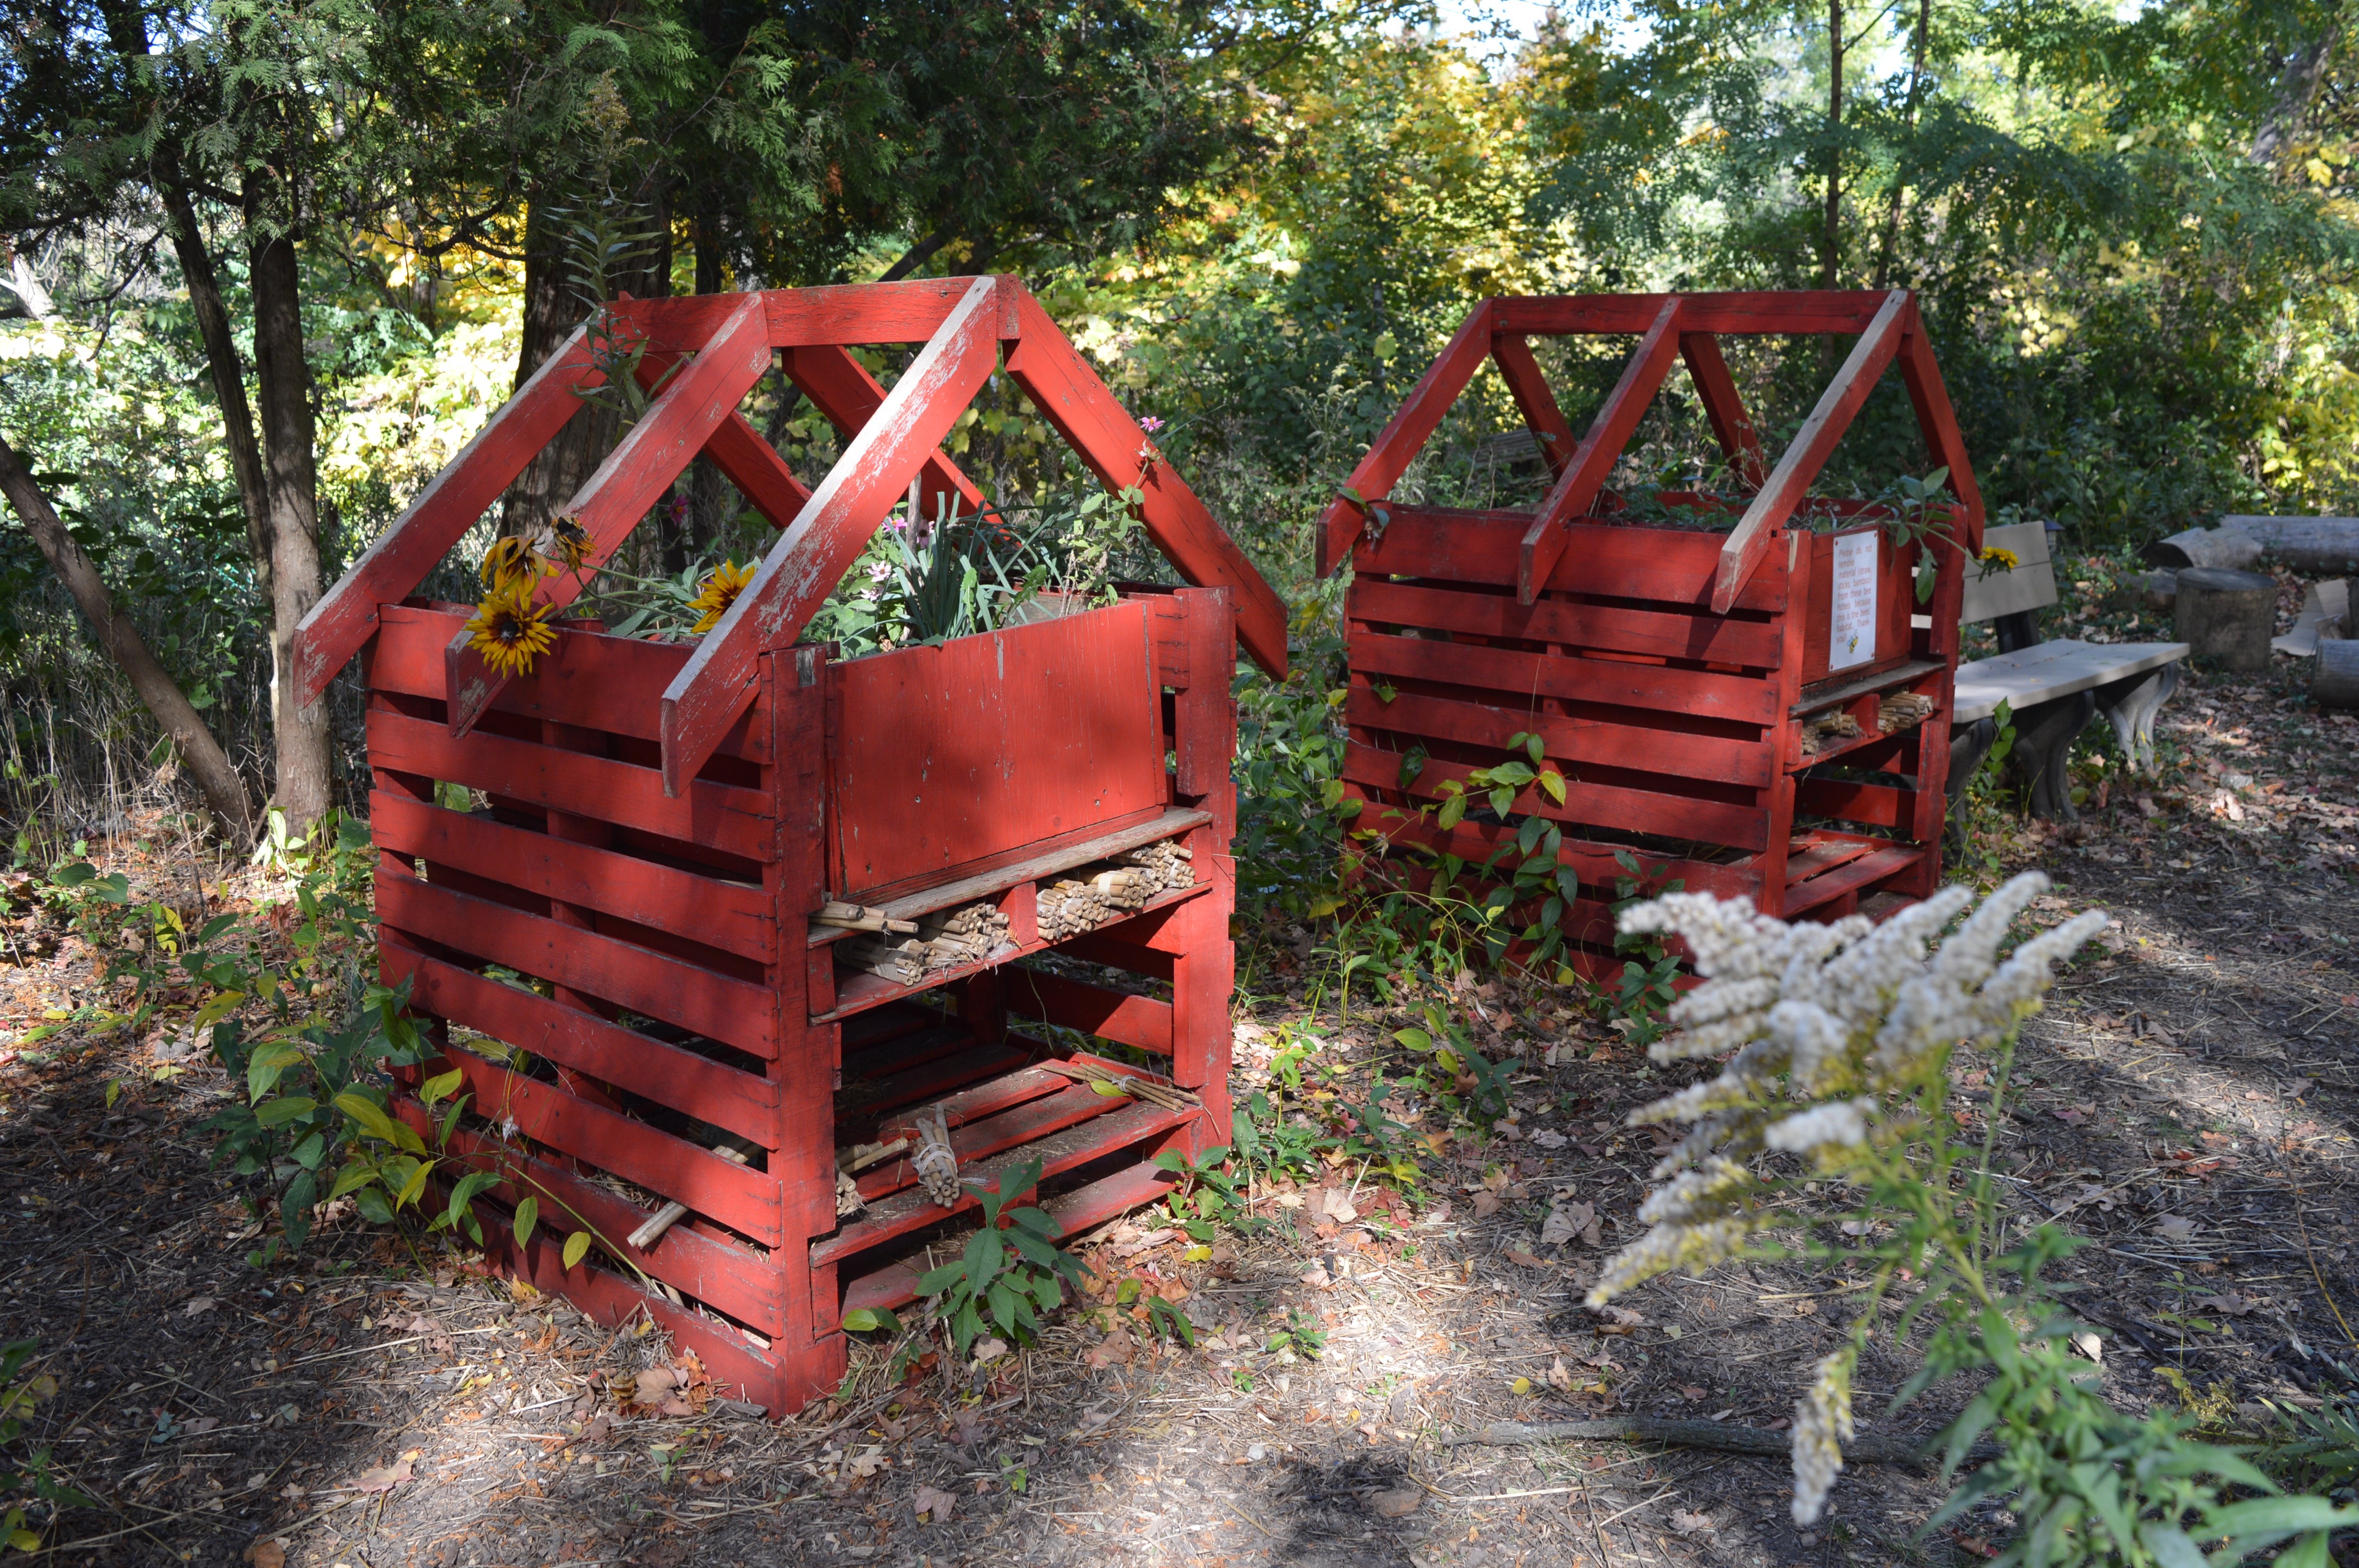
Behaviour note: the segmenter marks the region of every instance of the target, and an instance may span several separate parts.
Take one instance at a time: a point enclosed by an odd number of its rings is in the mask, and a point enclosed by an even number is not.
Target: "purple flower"
[[[1159,430],[1163,426],[1164,422],[1160,417],[1150,415],[1140,418],[1138,422],[1143,429],[1150,434]]]

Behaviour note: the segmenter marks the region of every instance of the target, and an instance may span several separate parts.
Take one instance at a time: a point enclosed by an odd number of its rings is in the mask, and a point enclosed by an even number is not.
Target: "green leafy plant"
[[[31,1509],[45,1504],[50,1519],[66,1508],[95,1506],[93,1500],[51,1476],[51,1451],[45,1447],[20,1454],[16,1445],[38,1405],[57,1394],[58,1384],[54,1376],[25,1370],[38,1354],[38,1341],[27,1339],[0,1345],[0,1538],[20,1552],[38,1552],[44,1545],[41,1531],[33,1525]]]
[[[1156,1155],[1153,1163],[1179,1178],[1164,1202],[1172,1222],[1198,1242],[1212,1241],[1223,1225],[1236,1226],[1244,1215],[1242,1196],[1224,1168],[1230,1162],[1231,1149],[1218,1146],[1192,1158],[1180,1149],[1165,1149]]]
[[[1047,1212],[1034,1206],[1013,1206],[1015,1198],[1038,1185],[1042,1163],[1036,1159],[1004,1173],[992,1189],[975,1188],[983,1220],[957,1260],[928,1272],[919,1281],[919,1294],[934,1299],[933,1310],[962,1362],[976,1341],[991,1329],[1027,1342],[1038,1335],[1039,1316],[1060,1304],[1064,1283],[1085,1289],[1087,1274],[1079,1263],[1055,1247],[1061,1229]]]
[[[1272,1355],[1288,1351],[1302,1359],[1317,1359],[1323,1351],[1327,1336],[1325,1331],[1299,1309],[1288,1308],[1281,1320],[1282,1326],[1270,1336],[1265,1347]]]

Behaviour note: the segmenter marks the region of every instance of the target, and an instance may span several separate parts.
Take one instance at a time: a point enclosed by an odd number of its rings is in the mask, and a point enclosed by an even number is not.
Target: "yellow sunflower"
[[[549,622],[553,607],[532,601],[530,579],[493,589],[479,605],[476,616],[469,622],[470,648],[480,654],[491,670],[506,677],[528,675],[537,658],[555,645],[555,633]]]
[[[691,628],[693,633],[701,634],[710,631],[720,622],[755,575],[755,568],[724,561],[704,579],[696,596],[689,601],[688,608],[701,611],[701,617]]]
[[[2020,565],[2019,558],[2011,551],[2003,546],[1986,546],[1981,553],[1980,561],[1986,572],[1995,568],[2000,570],[2012,571]]]
[[[510,535],[498,538],[486,549],[480,568],[481,579],[490,591],[485,602],[520,583],[527,586],[540,575],[541,568],[530,540],[522,536]]]

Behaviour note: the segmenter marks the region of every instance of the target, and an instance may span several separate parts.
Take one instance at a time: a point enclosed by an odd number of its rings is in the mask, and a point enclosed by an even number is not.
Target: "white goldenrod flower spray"
[[[2017,918],[2049,885],[2044,875],[2017,876],[1974,907],[1970,891],[1953,885],[1878,925],[1864,917],[1792,925],[1756,914],[1750,902],[1678,892],[1625,912],[1623,932],[1675,934],[1684,941],[1702,982],[1670,1008],[1673,1033],[1650,1050],[1657,1063],[1722,1058],[1718,1074],[1634,1112],[1632,1125],[1686,1122],[1690,1130],[1655,1169],[1659,1185],[1639,1213],[1650,1229],[1609,1259],[1588,1299],[1593,1307],[1666,1271],[1699,1271],[1734,1255],[1805,1256],[1871,1273],[1873,1283],[1846,1346],[1821,1361],[1793,1421],[1794,1519],[1806,1526],[1820,1518],[1852,1432],[1851,1379],[1877,1307],[1893,1279],[1940,1270],[1981,1308],[1997,1300],[1984,1277],[1990,1236],[1987,1175],[1956,1186],[1949,1059],[1961,1045],[1992,1049],[2010,1060],[2015,1034],[2052,982],[2054,967],[2109,923],[2103,912],[2087,912],[2000,952]],[[1858,1241],[1767,1242],[1760,1233],[1794,1214],[1769,1202],[1826,1182],[1833,1196],[1808,1199],[1822,1218],[1851,1218]]]

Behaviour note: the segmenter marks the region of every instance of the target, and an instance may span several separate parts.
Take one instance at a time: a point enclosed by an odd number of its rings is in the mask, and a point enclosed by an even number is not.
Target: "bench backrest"
[[[1961,623],[1981,623],[2003,615],[2055,605],[2059,599],[2045,523],[2035,520],[1984,529],[1984,551],[1998,548],[2012,552],[2018,563],[2011,571],[1996,565],[1983,569],[1970,565],[1964,580]]]

